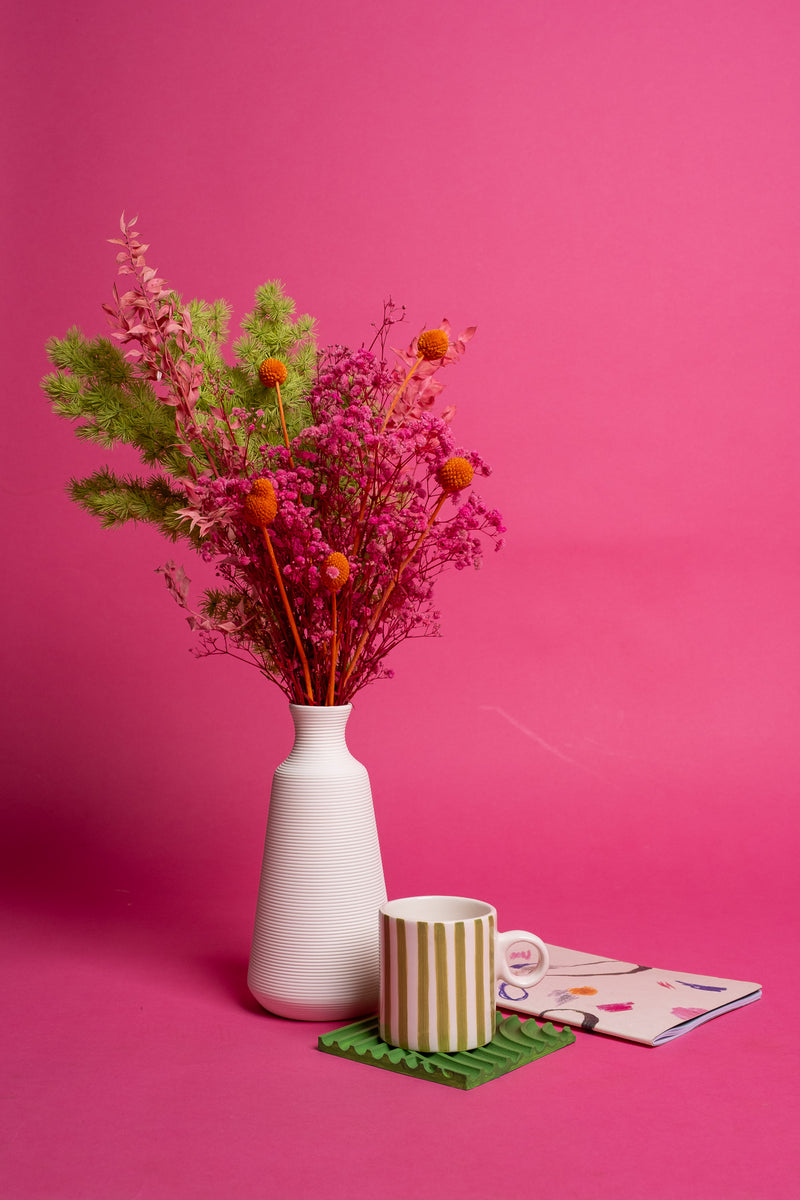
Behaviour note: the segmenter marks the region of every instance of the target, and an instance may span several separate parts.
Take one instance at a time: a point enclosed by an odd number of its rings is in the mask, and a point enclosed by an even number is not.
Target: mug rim
[[[379,907],[379,913],[391,919],[399,919],[416,923],[456,924],[458,922],[496,916],[496,909],[488,902],[468,897],[449,895],[419,895],[398,898],[386,901]]]

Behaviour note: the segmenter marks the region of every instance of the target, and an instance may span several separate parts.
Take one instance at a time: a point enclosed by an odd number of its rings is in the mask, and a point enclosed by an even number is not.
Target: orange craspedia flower
[[[441,358],[446,354],[449,347],[449,339],[447,333],[441,329],[424,330],[419,336],[417,343],[417,353],[426,360],[433,360]]]
[[[268,479],[261,478],[254,481],[248,494],[243,501],[243,510],[245,518],[249,524],[262,528],[271,525],[275,518],[278,508],[277,501],[272,483]]]
[[[448,459],[439,469],[437,477],[440,484],[445,492],[456,492],[466,487],[471,483],[474,473],[473,468],[469,461],[462,457],[455,456]]]
[[[346,557],[339,552],[334,551],[327,555],[323,564],[323,573],[322,577],[324,585],[332,592],[338,592],[348,580],[350,572],[350,564]],[[333,569],[337,572],[335,576],[331,573]]]
[[[284,383],[288,376],[288,370],[285,364],[281,360],[274,358],[268,358],[263,361],[259,368],[259,378],[264,387],[273,387]]]

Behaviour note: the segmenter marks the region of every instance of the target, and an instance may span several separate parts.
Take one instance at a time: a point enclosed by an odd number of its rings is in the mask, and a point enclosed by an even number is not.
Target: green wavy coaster
[[[451,1053],[420,1053],[389,1046],[379,1037],[377,1016],[370,1017],[320,1036],[317,1045],[321,1051],[399,1073],[466,1090],[473,1088],[536,1060],[576,1041],[574,1033],[566,1028],[559,1031],[549,1022],[540,1027],[534,1020],[522,1021],[517,1015],[503,1017],[497,1012],[495,1035],[490,1043],[476,1049]]]

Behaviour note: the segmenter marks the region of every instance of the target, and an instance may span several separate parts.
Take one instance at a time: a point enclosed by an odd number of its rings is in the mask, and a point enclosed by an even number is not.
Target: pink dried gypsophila
[[[478,533],[498,543],[502,524],[472,492],[463,504],[454,494],[431,525],[432,504],[442,495],[436,471],[456,451],[470,462],[476,474],[488,475],[489,467],[477,453],[457,449],[443,418],[424,411],[382,431],[383,413],[390,404],[395,380],[370,352],[349,353],[337,347],[325,357],[316,384],[308,398],[314,424],[291,441],[291,455],[286,447],[263,446],[260,474],[267,474],[274,486],[279,509],[270,528],[270,538],[305,644],[317,652],[310,663],[316,682],[321,681],[332,633],[330,597],[322,576],[322,563],[331,549],[351,554],[353,537],[360,540],[348,586],[340,597],[342,660],[345,664],[365,629],[372,630],[347,681],[348,696],[373,679],[388,675],[381,658],[406,637],[438,634],[439,613],[432,605],[433,580],[449,565],[458,570],[479,565],[483,551]],[[253,480],[205,475],[188,486],[185,515],[214,547],[218,572],[235,594],[263,605],[264,619],[246,621],[243,601],[240,607],[242,622],[215,620],[189,611],[184,590],[177,593],[210,653],[216,633],[258,660],[294,694],[298,677],[280,620],[267,614],[277,611],[273,579],[265,567],[261,532],[242,523],[241,503]]]

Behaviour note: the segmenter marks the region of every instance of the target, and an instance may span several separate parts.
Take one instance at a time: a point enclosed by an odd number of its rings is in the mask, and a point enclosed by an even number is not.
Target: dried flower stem
[[[261,526],[261,531],[271,562],[274,574],[299,656],[301,661],[309,704],[315,704],[308,662],[292,612],[290,603],[281,577],[280,570],[266,526]]]
[[[330,670],[326,700],[326,704],[330,706],[334,705],[335,674],[338,656],[338,630],[337,607],[337,594],[335,590],[331,592],[332,608],[332,637]]]
[[[415,362],[403,381],[395,395],[386,414],[380,433],[384,432],[396,406],[404,391],[408,383],[416,371],[420,364],[424,359],[424,355],[419,354]]]
[[[450,492],[443,491],[423,530],[417,540],[412,549],[399,566],[394,576],[372,614],[367,625],[360,638],[349,664],[340,681],[340,689],[344,688],[368,640],[379,620],[385,606],[400,580],[403,573],[420,548]]]
[[[370,489],[365,489],[359,513],[356,522],[353,553],[358,555],[361,545],[363,530],[363,523],[370,495]],[[420,363],[424,360],[424,356],[420,355],[398,390],[385,417],[380,433],[383,434],[396,405],[404,390]],[[379,457],[379,446],[376,444],[373,456],[372,469],[372,480],[376,483]],[[375,499],[380,500],[390,493],[392,485],[391,481],[382,488],[378,487]],[[397,468],[395,475],[400,474]]]
[[[283,432],[285,445],[289,455],[289,464],[293,470],[295,465],[293,459],[283,407],[280,386],[280,384],[277,380],[274,385],[276,389],[281,423]]]

